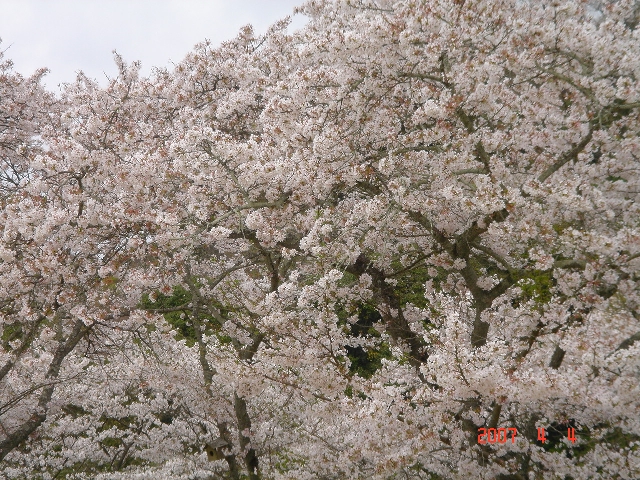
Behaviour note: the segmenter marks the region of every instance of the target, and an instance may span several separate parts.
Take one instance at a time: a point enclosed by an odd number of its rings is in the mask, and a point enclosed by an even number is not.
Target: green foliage
[[[555,285],[555,281],[552,271],[530,270],[517,273],[517,286],[522,290],[522,300],[525,301],[533,300],[540,308],[550,302],[552,298],[552,290]]]
[[[120,418],[110,417],[106,415],[102,415],[100,419],[102,425],[95,430],[99,432],[105,431],[115,427],[118,430],[123,431],[131,428],[135,424],[136,418],[135,416],[128,416]]]
[[[408,302],[419,308],[427,308],[427,301],[425,298],[425,283],[431,278],[427,272],[427,266],[417,266],[394,277],[398,282],[395,288],[395,292],[403,308]]]
[[[96,428],[96,432],[110,431],[114,434],[102,439],[96,447],[106,453],[111,459],[105,462],[86,460],[70,464],[65,462],[65,466],[60,469],[53,469],[47,468],[40,470],[41,474],[33,476],[33,471],[29,477],[21,476],[14,478],[28,480],[50,478],[63,479],[92,478],[101,473],[108,473],[124,469],[128,467],[144,465],[151,466],[155,465],[132,455],[135,450],[126,447],[123,439],[126,438],[127,432],[139,427],[135,415],[119,418],[102,415],[100,419],[101,425]],[[90,414],[81,407],[70,404],[62,408],[66,414],[74,416]],[[58,443],[51,446],[48,455],[57,456],[64,453],[65,449],[64,444]],[[118,436],[120,431],[122,436]]]
[[[612,430],[610,425],[603,424],[591,429],[584,427],[580,429],[576,428],[576,436],[579,441],[570,450],[568,454],[570,458],[574,457],[579,458],[585,455],[594,449],[599,444],[604,444],[616,447],[620,452],[626,449],[637,450],[640,444],[640,435],[624,432],[620,427],[614,427]],[[603,428],[607,431],[601,438],[594,434],[597,428]]]
[[[350,373],[365,378],[370,378],[382,365],[382,359],[390,359],[392,355],[387,343],[381,343],[377,348],[366,350],[361,347],[347,347],[348,356],[351,362],[350,369]]]
[[[192,299],[191,292],[179,285],[174,287],[171,295],[166,295],[160,292],[155,292],[156,301],[152,303],[148,294],[144,294],[139,306],[145,309],[152,310],[175,309],[175,311],[164,312],[163,315],[166,321],[177,331],[176,340],[185,340],[187,345],[191,347],[195,344],[197,337],[193,324],[193,313],[190,306]],[[219,333],[220,329],[220,323],[210,315],[200,312],[198,319],[201,323],[203,329],[203,333],[210,334],[215,333],[221,343],[226,344],[232,341],[231,337]],[[225,317],[234,310],[213,300],[210,305],[215,307],[223,317]],[[177,309],[184,306],[184,309]]]
[[[304,466],[306,463],[304,459],[299,457],[294,456],[291,452],[285,450],[279,453],[279,457],[275,464],[276,470],[281,474],[285,474],[294,469],[297,469]]]
[[[365,349],[359,346],[355,347],[350,346],[346,346],[347,354],[351,362],[350,369],[350,373],[354,375],[358,375],[364,378],[370,378],[382,365],[382,359],[390,359],[392,355],[389,346],[386,342],[380,342],[376,348]],[[357,322],[351,325],[351,334],[355,336],[366,336],[380,338],[380,333],[374,328],[374,324],[382,319],[379,313],[372,305],[362,304],[359,309]]]
[[[13,350],[9,343],[22,338],[24,334],[23,332],[22,325],[18,322],[10,324],[5,324],[3,329],[1,338],[2,342],[2,346],[4,350],[9,351]]]
[[[381,315],[371,304],[363,304],[359,306],[358,313],[358,321],[351,325],[351,333],[356,336],[361,336],[368,335],[376,337],[380,337],[380,333],[375,329],[374,324],[381,320]]]
[[[175,286],[171,295],[166,295],[160,292],[155,293],[156,302],[152,302],[147,294],[144,295],[141,302],[142,307],[148,309],[165,309],[178,307],[189,304],[191,300],[191,293],[182,286]],[[195,343],[196,335],[188,315],[181,311],[170,312],[164,313],[164,318],[178,333],[176,340],[186,339],[187,345],[192,347]]]
[[[618,176],[608,175],[607,178],[607,180],[612,182],[621,181],[625,183],[627,183],[627,180],[622,177]]]
[[[96,474],[109,472],[113,470],[110,463],[103,464],[93,461],[88,461],[84,461],[75,463],[67,466],[56,472],[54,478],[62,480],[80,478],[87,478],[83,476],[78,478],[78,475],[96,475]],[[46,478],[45,476],[40,478]]]
[[[96,432],[100,432],[105,431],[114,432],[115,435],[111,435],[101,440],[100,444],[103,449],[116,449],[124,445],[123,439],[116,434],[121,431],[125,437],[127,432],[139,427],[137,416],[132,415],[119,418],[103,415],[100,419],[102,425],[96,429]],[[127,457],[120,467],[128,466],[133,459]]]
[[[559,235],[561,235],[566,229],[572,227],[576,227],[575,222],[563,221],[558,223],[553,224],[553,230]]]
[[[68,404],[62,408],[63,412],[73,418],[77,418],[80,416],[86,415],[90,414],[90,412],[86,410],[81,406],[79,406],[72,404]]]
[[[606,424],[600,425],[592,429],[585,427],[579,427],[573,419],[567,422],[559,423],[555,422],[545,429],[546,439],[545,443],[541,445],[544,450],[552,453],[563,454],[570,459],[574,459],[580,465],[580,458],[591,452],[598,444],[605,444],[616,448],[621,452],[627,449],[636,450],[638,447],[639,435],[624,432],[621,428],[617,427],[611,429],[611,425]],[[570,442],[568,438],[568,428],[573,428],[575,433],[575,442]],[[595,435],[596,429],[603,428],[607,431],[603,436]]]
[[[129,467],[144,465],[149,466],[154,466],[155,464],[132,456],[128,456],[121,462],[113,462],[101,463],[93,461],[87,461],[77,462],[62,469],[56,472],[53,478],[65,480],[67,479],[90,478],[101,473],[109,473]],[[42,478],[52,478],[51,476],[47,476]]]

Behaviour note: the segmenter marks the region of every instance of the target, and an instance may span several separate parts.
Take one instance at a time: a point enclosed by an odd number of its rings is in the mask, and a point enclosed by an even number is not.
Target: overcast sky
[[[44,82],[49,89],[57,92],[59,83],[73,81],[79,70],[105,84],[106,76],[113,77],[117,72],[111,51],[116,50],[128,62],[141,60],[143,74],[148,74],[154,66],[164,67],[179,62],[196,43],[209,39],[215,44],[235,37],[241,26],[251,23],[258,32],[263,32],[274,22],[292,13],[294,7],[302,4],[304,0],[0,0],[0,50],[4,51],[5,58],[13,60],[15,70],[24,75],[29,75],[42,66],[51,69]],[[294,17],[294,26],[303,25],[304,19]]]

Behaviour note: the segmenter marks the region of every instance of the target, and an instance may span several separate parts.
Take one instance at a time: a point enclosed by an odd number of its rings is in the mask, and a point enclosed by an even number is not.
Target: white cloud
[[[302,0],[42,0],[0,0],[0,49],[5,50],[5,57],[14,61],[15,69],[26,76],[45,66],[51,70],[44,83],[55,91],[59,83],[73,81],[78,70],[104,83],[106,76],[114,76],[116,72],[112,51],[117,50],[127,62],[142,60],[143,73],[148,74],[153,66],[163,67],[179,62],[196,43],[209,39],[215,44],[234,37],[242,26],[251,23],[258,32],[264,32],[272,23],[292,13],[294,7],[301,4]],[[296,24],[303,23],[298,18]]]

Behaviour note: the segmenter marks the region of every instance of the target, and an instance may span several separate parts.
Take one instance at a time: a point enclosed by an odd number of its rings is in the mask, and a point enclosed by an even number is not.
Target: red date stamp
[[[481,444],[506,443],[508,435],[507,431],[511,432],[511,442],[515,444],[515,440],[517,433],[517,429],[512,427],[508,428],[491,428],[487,429],[483,427],[478,429],[478,443]]]
[[[517,429],[513,427],[505,428],[488,428],[480,427],[478,430],[478,444],[493,444],[498,443],[503,444],[507,443],[510,434],[511,443],[515,443],[517,434]],[[544,444],[547,440],[546,432],[544,428],[537,428],[537,440]],[[577,440],[575,432],[575,428],[569,427],[567,430],[567,439],[573,443]]]

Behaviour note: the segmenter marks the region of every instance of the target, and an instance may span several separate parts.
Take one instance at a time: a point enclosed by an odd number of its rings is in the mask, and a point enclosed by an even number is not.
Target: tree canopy
[[[160,69],[147,78],[116,54],[119,74],[104,88],[82,74],[56,98],[38,84],[44,70],[27,79],[14,72],[9,61],[0,66],[0,472],[8,478],[443,479],[447,478],[526,479],[630,479],[640,477],[640,8],[636,0],[534,2],[506,0],[310,0],[301,9],[310,23],[291,34],[284,19],[261,36],[248,27],[218,48],[202,42],[171,71]]]

